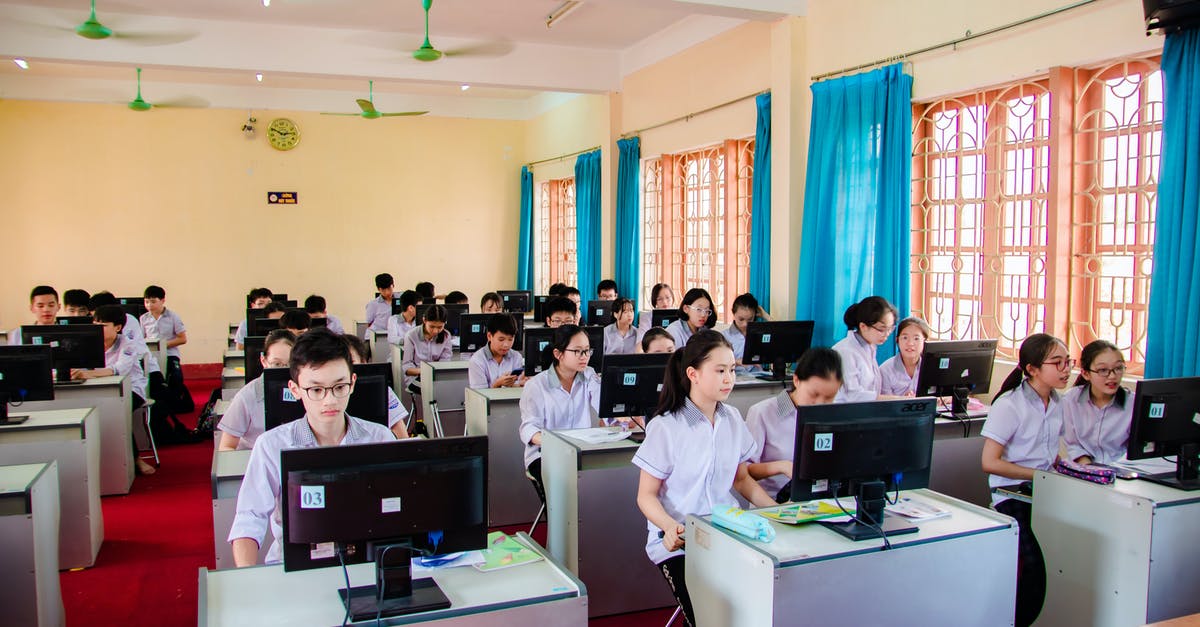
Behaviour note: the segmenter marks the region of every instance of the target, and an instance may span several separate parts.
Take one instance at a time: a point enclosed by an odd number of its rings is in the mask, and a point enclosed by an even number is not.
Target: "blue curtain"
[[[869,295],[881,295],[895,305],[902,318],[909,312],[911,125],[911,76],[904,73],[899,63],[862,74],[812,84],[813,101],[800,254],[796,318],[816,321],[813,345],[829,345],[845,335],[842,313],[849,305]],[[894,344],[889,342],[879,348],[880,360],[894,353]]]
[[[638,311],[638,298],[640,294],[639,276],[640,272],[640,200],[638,180],[640,168],[640,138],[635,136],[617,141],[619,155],[617,179],[614,278],[618,285],[621,295],[634,300],[634,311]]]
[[[1145,376],[1149,378],[1195,376],[1200,373],[1200,331],[1195,313],[1200,309],[1200,257],[1196,249],[1200,228],[1197,215],[1200,210],[1200,28],[1166,35],[1162,59],[1162,68],[1165,92],[1161,168],[1156,215],[1153,271],[1151,279]]]
[[[755,295],[761,306],[769,311],[770,307],[771,201],[771,93],[756,96],[757,116],[752,184],[750,258],[749,263],[749,291]]]
[[[518,243],[518,250],[517,289],[524,290],[532,290],[534,283],[534,258],[533,253],[534,235],[532,223],[533,219],[533,175],[528,166],[522,166],[521,173],[520,227]]]
[[[575,162],[575,183],[578,286],[582,294],[593,295],[600,276],[601,260],[601,150],[595,150],[580,155]]]

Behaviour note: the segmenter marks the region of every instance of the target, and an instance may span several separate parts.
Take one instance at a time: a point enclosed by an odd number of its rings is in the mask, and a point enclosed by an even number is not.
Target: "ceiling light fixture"
[[[468,84],[463,84],[459,87],[462,91],[466,91],[470,89],[471,86]]]
[[[271,0],[262,0],[262,3],[264,7],[269,7],[270,5]]]
[[[261,73],[256,73],[256,80],[261,83],[263,80],[263,74]]]
[[[23,70],[27,70],[29,66],[26,60],[20,58],[16,58],[12,60],[19,68]]]
[[[548,15],[546,19],[546,25],[548,29],[555,23],[568,15],[584,3],[580,0],[565,0],[562,4]]]

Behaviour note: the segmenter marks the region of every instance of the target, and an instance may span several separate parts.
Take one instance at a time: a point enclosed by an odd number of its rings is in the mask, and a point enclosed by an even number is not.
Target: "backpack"
[[[218,420],[214,415],[215,406],[222,396],[222,388],[217,388],[212,391],[209,398],[200,411],[197,422],[195,433],[200,434],[213,434]]]

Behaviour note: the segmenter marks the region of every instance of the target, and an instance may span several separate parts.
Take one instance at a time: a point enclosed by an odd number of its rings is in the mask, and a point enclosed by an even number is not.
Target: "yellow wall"
[[[431,279],[441,292],[459,288],[476,300],[486,290],[515,287],[519,165],[524,159],[524,122],[429,117],[372,121],[296,112],[258,112],[259,138],[248,141],[240,131],[246,112],[229,110],[159,110],[138,114],[120,106],[0,101],[0,202],[5,239],[0,255],[5,277],[0,320],[6,330],[29,320],[27,294],[32,285],[45,282],[59,288],[109,289],[118,295],[139,295],[147,283],[161,284],[190,330],[185,362],[219,362],[228,322],[239,319],[244,292],[262,284],[300,299],[315,291],[347,325],[363,317],[363,306],[373,293],[373,274],[389,270],[402,287]],[[298,123],[303,137],[297,149],[282,154],[265,144],[265,122],[282,115]],[[301,204],[291,207],[266,205],[266,191],[298,191]]]

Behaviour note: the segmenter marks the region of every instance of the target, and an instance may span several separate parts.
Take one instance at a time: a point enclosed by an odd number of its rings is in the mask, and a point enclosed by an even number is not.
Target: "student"
[[[327,303],[325,298],[315,294],[307,297],[304,302],[304,310],[309,314],[310,318],[323,318],[327,320],[325,327],[337,335],[343,335],[345,331],[340,319],[333,315],[327,314]]]
[[[646,353],[671,353],[675,352],[676,348],[674,337],[663,328],[655,327],[646,332],[642,337],[640,345],[641,352]]]
[[[675,302],[672,288],[667,283],[658,283],[653,286],[651,292],[651,309],[670,309],[675,308]],[[653,318],[652,311],[643,311],[640,316],[638,324],[641,333],[645,333],[650,330],[653,325]]]
[[[30,311],[34,317],[33,325],[53,325],[60,308],[58,293],[52,286],[40,285],[32,289],[30,295]],[[18,345],[22,343],[21,330],[19,326],[7,335],[8,345]]]
[[[565,297],[555,297],[547,301],[544,307],[545,323],[546,327],[551,328],[557,328],[564,325],[572,325],[576,323],[578,316],[578,307],[577,303]]]
[[[679,309],[680,313],[680,318],[671,323],[666,329],[674,338],[676,347],[683,347],[692,335],[705,328],[712,329],[716,323],[716,314],[713,308],[712,298],[704,288],[692,288],[685,293]]]
[[[897,317],[896,309],[885,299],[878,296],[870,296],[846,309],[843,318],[848,331],[846,337],[832,346],[842,357],[844,380],[836,402],[860,402],[877,400],[880,394],[882,382],[876,355],[877,347],[887,341],[894,328]]]
[[[1056,389],[1066,386],[1073,363],[1062,340],[1040,332],[1026,338],[1020,347],[1017,366],[1005,380],[994,400],[980,434],[985,438],[981,461],[983,471],[989,475],[989,485],[993,489],[992,505],[995,510],[1014,518],[1019,523],[1016,625],[1025,626],[1032,624],[1041,610],[1045,595],[1046,575],[1041,551],[1031,525],[1031,504],[994,492],[1001,487],[1025,488],[1019,484],[1032,481],[1035,471],[1050,469],[1058,457],[1063,421],[1063,407]]]
[[[499,294],[495,292],[488,292],[483,295],[480,304],[481,313],[503,313],[503,301]]]
[[[575,286],[564,286],[561,291],[562,296],[572,301],[576,306],[576,312],[574,322],[575,325],[580,325],[582,320],[581,297],[580,291]]]
[[[248,295],[248,299],[249,309],[263,309],[275,301],[272,300],[272,291],[264,287],[252,289]],[[248,332],[248,321],[243,319],[235,332],[234,339],[235,345],[237,350],[243,350],[245,338]]]
[[[391,275],[387,273],[382,273],[375,276],[375,284],[378,295],[365,306],[365,320],[368,324],[367,335],[363,339],[371,340],[370,334],[373,331],[387,331],[391,313],[391,303],[394,291],[394,281]]]
[[[416,327],[416,306],[420,301],[420,296],[414,290],[406,290],[399,298],[401,313],[393,315],[387,321],[388,343],[402,348],[407,334]],[[391,361],[390,354],[387,361]]]
[[[1095,340],[1084,347],[1079,359],[1080,373],[1073,387],[1064,394],[1062,402],[1064,427],[1063,437],[1069,457],[1080,463],[1088,464],[1093,463],[1108,464],[1121,460],[1126,454],[1132,418],[1132,392],[1119,384],[1126,371],[1124,358],[1117,346],[1107,340]]]
[[[279,328],[287,330],[291,332],[298,337],[312,329],[311,316],[303,309],[297,308],[290,308],[285,310],[279,318]]]
[[[897,354],[887,360],[880,366],[881,384],[881,394],[900,397],[916,397],[917,381],[924,346],[932,334],[932,330],[922,318],[910,317],[901,321],[897,327],[896,336]]]
[[[126,338],[132,341],[145,345],[145,336],[139,321],[130,314],[126,313],[126,321],[123,332]],[[112,305],[119,306],[117,299],[111,292],[104,290],[93,295],[89,301],[89,309],[94,312],[103,306]],[[158,371],[156,360],[153,370]]]
[[[634,319],[633,301],[625,298],[616,298],[613,302],[613,310],[614,322],[604,327],[604,354],[631,354],[637,352],[638,338],[638,329],[633,325]]]
[[[62,295],[62,315],[67,316],[91,316],[92,312],[88,305],[92,297],[86,290],[78,289],[68,289]]]
[[[612,301],[618,299],[618,285],[613,279],[605,279],[598,282],[596,290],[597,300],[605,300]]]
[[[158,339],[166,344],[168,363],[173,364],[169,370],[180,365],[181,354],[178,347],[188,342],[185,325],[176,313],[166,308],[165,301],[165,291],[161,286],[151,285],[144,290],[144,302],[147,312],[141,315],[139,322],[146,337],[150,339]]]
[[[421,298],[423,302],[431,304],[437,300],[436,290],[433,283],[425,281],[417,283],[414,289]]]
[[[783,390],[774,397],[756,403],[747,410],[746,424],[756,445],[756,450],[748,469],[750,474],[769,495],[775,496],[778,502],[790,501],[790,490],[785,493],[784,488],[790,486],[794,454],[797,407],[832,403],[842,385],[841,359],[837,351],[824,347],[813,347],[804,352],[795,365],[792,381],[793,391]]]
[[[304,419],[292,421],[264,434],[255,442],[238,496],[235,517],[228,537],[237,567],[255,566],[261,544],[269,525],[274,542],[266,557],[266,563],[279,563],[282,551],[280,497],[280,452],[285,449],[337,446],[394,441],[394,436],[386,427],[347,415],[345,411],[355,380],[352,370],[352,360],[348,344],[327,329],[316,329],[298,339],[291,353],[289,391],[303,402],[306,414]]]
[[[749,322],[765,319],[766,315],[753,295],[749,293],[745,293],[736,297],[731,307],[732,319],[730,325],[722,333],[730,343],[733,348],[737,364],[737,374],[762,372],[762,368],[756,365],[748,366],[743,364],[747,330]]]
[[[560,282],[552,284],[547,291],[547,295],[552,297],[557,296],[565,296],[564,290],[568,289],[567,288],[567,284]]]
[[[592,353],[587,332],[572,323],[556,327],[551,344],[551,367],[529,379],[519,401],[522,420],[519,429],[519,436],[525,447],[524,458],[525,466],[540,500],[545,504],[545,495],[540,462],[543,431],[592,427],[594,423],[593,415],[598,412],[600,387],[599,376],[587,364]]]
[[[517,332],[516,323],[510,314],[492,314],[487,323],[487,345],[476,351],[468,361],[468,386],[472,388],[495,388],[521,386],[525,384],[527,378],[522,374],[524,361],[520,353],[512,349]]]
[[[469,304],[469,299],[465,293],[456,290],[448,293],[444,300],[445,304],[462,305]]]
[[[388,426],[397,439],[407,439],[409,436],[406,425],[409,413],[391,388],[387,389],[388,403]],[[370,351],[368,345],[361,339],[351,334],[342,334],[342,338],[346,341],[350,348],[353,364],[367,363],[370,358]]]
[[[234,396],[216,428],[222,432],[218,445],[218,450],[250,450],[257,439],[265,431],[265,403],[264,382],[261,375],[244,385]],[[296,341],[296,335],[284,329],[277,329],[270,332],[264,339],[264,347],[259,359],[263,368],[281,368],[288,367],[292,349]]]
[[[738,505],[731,492],[732,487],[757,508],[775,505],[774,501],[748,473],[748,463],[756,452],[752,437],[737,409],[725,403],[734,385],[735,358],[728,342],[721,334],[701,327],[689,343],[671,356],[666,368],[660,400],[654,416],[647,424],[645,440],[634,456],[633,463],[641,470],[636,503],[648,522],[646,553],[662,572],[684,614],[688,625],[695,625],[695,616],[685,583],[683,523],[687,515],[707,515],[722,508]]]
[[[423,323],[409,331],[404,339],[403,352],[403,364],[406,386],[411,386],[420,373],[420,363],[427,362],[450,361],[453,355],[452,336],[445,328],[448,315],[447,311],[442,305],[432,305],[425,312]]]

